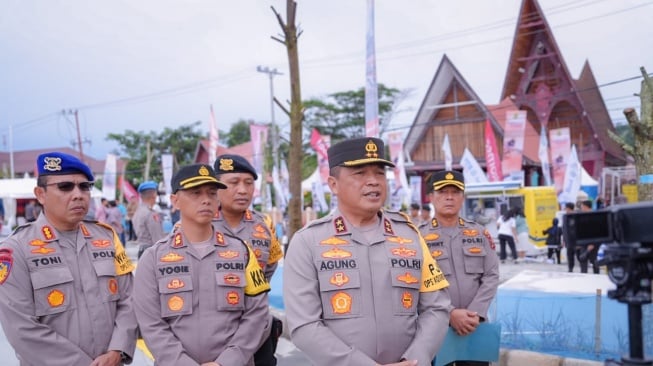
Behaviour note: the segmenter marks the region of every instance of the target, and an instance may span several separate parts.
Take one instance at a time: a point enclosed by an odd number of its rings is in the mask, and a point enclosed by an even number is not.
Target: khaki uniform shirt
[[[108,226],[92,221],[85,221],[80,224],[75,244],[63,239],[61,235],[42,214],[36,221],[18,228],[0,247],[0,319],[6,335],[22,365],[87,366],[98,356],[111,350],[121,351],[132,357],[135,348],[137,325],[131,303],[133,266],[118,238]]]
[[[429,248],[431,254],[438,264],[445,275],[450,285],[448,290],[451,300],[451,310],[459,308],[477,312],[482,318],[486,319],[489,306],[496,294],[499,283],[499,263],[494,244],[489,233],[482,225],[459,218],[457,226],[450,231],[454,233],[450,237],[445,233],[448,229],[443,229],[435,218],[420,226],[420,231]]]
[[[171,235],[145,251],[139,262],[134,291],[134,306],[142,335],[157,364],[174,366],[195,365],[207,362],[215,362],[227,366],[253,365],[252,357],[267,325],[268,310],[267,293],[269,286],[253,255],[242,241],[215,231],[215,245],[202,258],[195,249],[189,246],[181,228],[177,227]]]
[[[145,204],[141,203],[134,214],[132,219],[132,223],[137,239],[138,244],[146,247],[150,246],[165,237],[161,221],[159,214]]]
[[[409,223],[407,216],[394,212],[379,212],[379,227],[365,234],[352,226],[338,211],[325,217],[312,222],[294,235],[285,258],[284,269],[284,298],[286,313],[292,340],[315,365],[363,366],[398,362],[402,359],[417,359],[420,365],[429,365],[444,338],[449,322],[449,300],[446,292],[438,290],[447,286],[446,280],[430,255],[415,226]]]

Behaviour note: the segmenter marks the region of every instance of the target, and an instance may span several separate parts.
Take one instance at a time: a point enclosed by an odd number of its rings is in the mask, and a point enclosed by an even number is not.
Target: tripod
[[[629,337],[629,343],[630,353],[628,357],[623,356],[620,362],[610,359],[605,362],[605,366],[613,366],[617,365],[630,366],[653,366],[653,360],[648,360],[644,359],[643,337],[642,324],[642,309],[640,304],[628,304]]]

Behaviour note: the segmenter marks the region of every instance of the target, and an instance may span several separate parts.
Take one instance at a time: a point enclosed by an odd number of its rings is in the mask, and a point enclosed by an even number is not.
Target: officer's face
[[[430,194],[431,198],[431,202],[435,209],[435,216],[441,218],[450,218],[457,217],[461,209],[464,198],[464,192],[458,188],[453,186],[446,186],[439,190],[434,191]]]
[[[91,194],[91,190],[86,190],[80,189],[79,184],[89,183],[87,177],[82,174],[69,174],[71,175],[48,176],[46,187],[35,187],[34,192],[38,201],[44,208],[44,212],[49,221],[59,230],[74,230],[83,219],[88,211]],[[71,182],[75,184],[72,190],[62,190],[59,186],[65,186],[64,182]]]
[[[191,188],[186,190],[180,190],[170,196],[171,202],[176,208],[180,210],[181,223],[210,224],[218,209],[218,190],[216,186],[211,184],[205,184],[200,186]]]
[[[365,216],[371,213],[375,213],[382,207],[385,202],[387,194],[387,184],[384,166],[379,164],[369,164],[356,167],[343,167],[339,169],[339,173],[337,177],[331,176],[327,179],[331,190],[338,198],[338,206],[341,211],[355,215]]]
[[[227,173],[220,176],[220,180],[227,185],[227,189],[221,189],[218,193],[222,210],[237,213],[241,213],[248,209],[251,203],[255,188],[255,181],[252,175],[248,173]]]

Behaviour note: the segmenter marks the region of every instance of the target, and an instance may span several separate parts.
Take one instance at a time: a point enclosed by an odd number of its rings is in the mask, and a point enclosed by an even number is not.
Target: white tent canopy
[[[599,182],[592,178],[592,176],[585,170],[586,169],[581,167],[581,186],[597,186]]]
[[[0,179],[0,197],[3,201],[5,212],[5,226],[3,226],[3,234],[6,226],[9,230],[17,223],[16,212],[17,207],[16,200],[19,199],[36,199],[33,191],[36,186],[37,178],[22,178],[20,179]],[[102,197],[102,192],[98,188],[93,188],[91,195],[94,199],[98,199]]]

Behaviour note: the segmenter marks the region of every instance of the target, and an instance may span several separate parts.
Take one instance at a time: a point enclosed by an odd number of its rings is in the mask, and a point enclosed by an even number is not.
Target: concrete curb
[[[566,358],[559,356],[528,351],[507,349],[500,349],[500,355],[499,362],[494,364],[500,366],[527,366],[531,365],[544,366],[603,366],[603,362],[594,361],[570,358]],[[280,310],[270,307],[270,311],[272,315],[283,321],[283,332],[281,336],[290,341],[290,336],[284,312]]]

